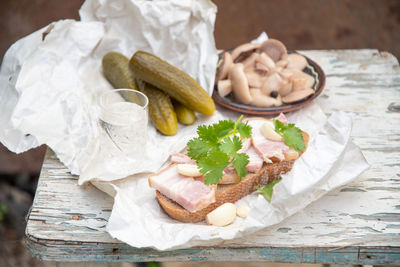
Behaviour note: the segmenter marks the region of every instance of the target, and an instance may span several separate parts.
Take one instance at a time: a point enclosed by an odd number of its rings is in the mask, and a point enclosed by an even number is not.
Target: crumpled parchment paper
[[[238,238],[281,222],[286,218],[301,210],[311,203],[330,191],[351,181],[367,169],[368,165],[360,150],[351,140],[350,136],[352,125],[352,119],[350,115],[342,112],[333,113],[328,120],[317,104],[315,104],[294,113],[288,115],[289,122],[293,122],[303,130],[310,134],[310,142],[306,151],[295,163],[293,168],[289,173],[282,175],[282,181],[275,185],[271,203],[268,203],[262,196],[256,192],[241,199],[236,204],[245,203],[251,208],[248,217],[244,219],[237,217],[233,224],[223,227],[208,226],[205,222],[195,223],[182,223],[170,218],[160,207],[156,200],[155,190],[148,186],[148,175],[144,174],[134,176],[112,183],[113,189],[111,194],[115,196],[113,210],[107,226],[108,232],[114,237],[136,247],[150,247],[162,250],[193,247],[192,246],[216,245],[226,240]],[[237,118],[237,114],[221,110],[221,115],[225,118]]]
[[[213,35],[216,7],[210,0],[159,1],[109,0],[86,0],[80,10],[81,21],[67,20],[58,21],[16,42],[7,52],[4,58],[0,74],[0,122],[2,126],[0,130],[0,141],[11,151],[19,153],[43,144],[47,144],[72,173],[80,176],[79,183],[81,184],[94,178],[107,181],[122,178],[128,175],[145,171],[156,171],[171,153],[182,149],[198,125],[210,121],[218,120],[218,116],[208,117],[199,115],[195,124],[191,126],[179,127],[178,134],[172,137],[166,137],[158,133],[150,123],[148,129],[148,140],[145,154],[132,159],[127,158],[118,151],[98,123],[99,111],[97,101],[99,93],[112,88],[102,74],[101,59],[107,52],[114,51],[120,52],[129,58],[138,50],[151,52],[188,73],[198,81],[211,94],[213,87],[216,66],[218,58]],[[44,32],[48,32],[44,39]]]
[[[0,124],[0,141],[12,151],[19,153],[42,144],[47,144],[72,173],[79,175],[79,184],[90,180],[100,189],[115,197],[115,203],[106,229],[112,236],[136,247],[151,247],[162,250],[217,244],[225,240],[243,236],[280,222],[330,191],[353,180],[368,166],[359,149],[350,141],[351,117],[344,113],[334,113],[327,119],[317,104],[288,115],[288,119],[310,134],[311,139],[308,149],[296,162],[292,171],[284,175],[283,180],[275,186],[271,204],[256,192],[238,201],[248,203],[252,210],[246,219],[236,218],[234,223],[226,227],[207,226],[204,222],[194,224],[180,223],[170,218],[162,211],[155,198],[155,191],[148,186],[148,172],[156,172],[172,153],[181,150],[189,139],[193,137],[198,124],[212,123],[225,118],[237,119],[238,114],[220,108],[213,117],[199,116],[195,125],[180,128],[176,136],[166,137],[159,134],[150,123],[148,130],[147,152],[138,159],[130,160],[117,153],[99,125],[97,98],[100,92],[111,89],[111,85],[104,78],[101,68],[101,59],[108,51],[117,51],[129,57],[138,49],[151,52],[189,73],[211,94],[213,86],[217,56],[213,35],[216,7],[211,1],[203,0],[182,1],[86,0],[80,11],[81,21],[67,20],[58,21],[16,42],[6,53],[0,72]],[[256,41],[261,42],[268,37],[263,33]],[[124,179],[118,179],[130,175]]]

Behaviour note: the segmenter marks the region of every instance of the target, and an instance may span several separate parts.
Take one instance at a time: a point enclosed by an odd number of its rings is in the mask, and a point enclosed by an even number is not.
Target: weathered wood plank
[[[300,51],[319,63],[327,74],[326,88],[321,96],[316,101],[327,114],[337,111],[345,111],[354,114],[353,140],[362,150],[371,167],[355,181],[327,195],[310,205],[303,211],[287,219],[283,223],[243,238],[224,242],[218,246],[163,252],[147,249],[133,248],[110,237],[106,232],[105,227],[113,205],[112,199],[90,185],[79,187],[76,180],[51,152],[47,153],[26,231],[28,247],[33,255],[46,260],[64,261],[246,261],[305,262],[369,264],[400,264],[400,111],[389,107],[400,106],[400,69],[397,59],[387,53],[374,50],[342,50],[338,51]]]

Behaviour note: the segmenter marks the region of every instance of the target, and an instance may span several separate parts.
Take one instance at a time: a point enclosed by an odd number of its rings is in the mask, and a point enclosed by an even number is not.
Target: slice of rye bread
[[[264,164],[261,170],[257,173],[252,173],[242,178],[240,182],[235,184],[218,185],[216,192],[216,201],[208,206],[196,212],[192,213],[185,209],[177,203],[156,190],[156,197],[158,202],[167,214],[174,219],[183,222],[191,222],[191,223],[203,221],[207,214],[224,203],[233,203],[253,192],[256,190],[255,186],[259,186],[262,187],[276,179],[278,179],[280,175],[290,171],[293,165],[295,160],[284,160],[279,162]],[[302,132],[304,141],[307,149],[309,138],[309,134]],[[299,154],[301,155],[306,149],[305,149]]]

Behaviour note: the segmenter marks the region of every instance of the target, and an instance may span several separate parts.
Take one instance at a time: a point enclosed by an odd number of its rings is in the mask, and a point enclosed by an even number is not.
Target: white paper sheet
[[[9,150],[19,153],[42,144],[47,144],[72,173],[80,175],[79,183],[81,184],[94,178],[109,181],[145,171],[156,171],[173,152],[181,150],[185,145],[187,140],[193,135],[198,124],[210,123],[219,119],[218,115],[211,117],[200,116],[193,126],[179,127],[177,136],[167,137],[160,135],[150,123],[148,129],[148,140],[145,154],[134,160],[127,158],[118,151],[98,123],[99,112],[97,98],[99,93],[112,88],[102,74],[101,59],[107,52],[117,51],[130,58],[136,50],[149,51],[190,74],[211,94],[213,87],[216,66],[218,58],[213,35],[216,7],[210,0],[189,0],[181,1],[87,0],[80,9],[81,21],[64,20],[53,23],[54,27],[42,41],[46,27],[16,42],[7,52],[4,58],[0,75],[0,106],[2,110],[0,117],[0,140]]]
[[[113,210],[107,226],[108,232],[114,237],[136,247],[151,247],[161,250],[165,250],[197,246],[218,244],[225,240],[241,237],[281,222],[286,218],[302,209],[328,192],[351,181],[367,169],[368,165],[360,151],[351,141],[350,134],[352,125],[351,116],[341,112],[333,113],[328,120],[316,103],[306,108],[288,115],[289,122],[294,122],[310,135],[310,143],[305,153],[296,161],[292,170],[283,176],[282,181],[275,186],[272,200],[269,204],[263,197],[256,192],[238,201],[238,203],[246,203],[251,209],[247,219],[236,218],[233,224],[223,227],[207,226],[205,222],[197,223],[181,223],[171,218],[163,212],[156,200],[155,190],[149,187],[146,174],[133,176],[113,183],[116,192]],[[239,116],[230,112],[223,112],[222,116],[226,119]]]

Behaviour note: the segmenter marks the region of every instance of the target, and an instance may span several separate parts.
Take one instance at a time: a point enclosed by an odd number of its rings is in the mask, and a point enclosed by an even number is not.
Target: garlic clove
[[[245,204],[240,204],[236,209],[236,215],[242,218],[246,218],[248,214],[248,213],[250,210],[249,206],[248,206]]]
[[[231,224],[234,220],[236,216],[236,206],[232,203],[224,203],[224,204],[218,207],[217,208],[206,215],[206,220],[207,224],[213,225],[216,226],[225,226]]]
[[[191,164],[178,164],[177,167],[177,172],[181,175],[189,177],[198,177],[203,175],[200,171],[197,165]]]
[[[273,123],[271,122],[266,122],[261,126],[260,130],[264,137],[270,140],[275,141],[281,141],[283,140],[282,136],[275,132],[275,127]]]

